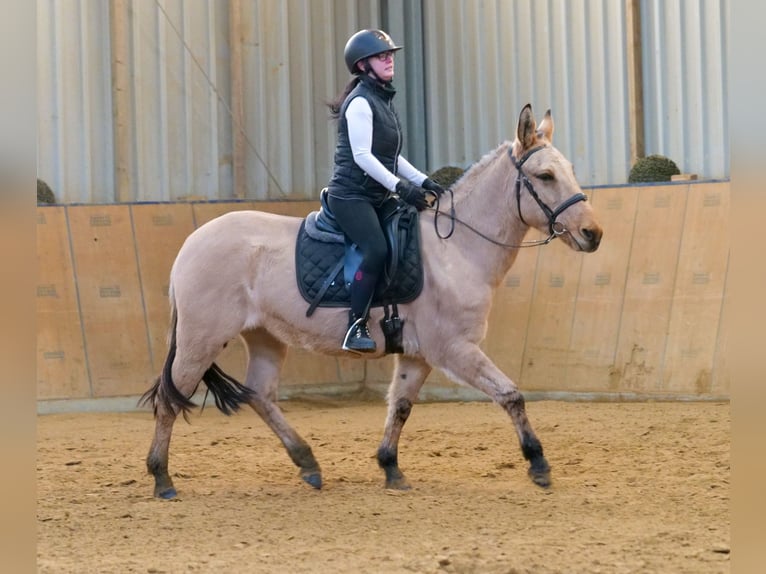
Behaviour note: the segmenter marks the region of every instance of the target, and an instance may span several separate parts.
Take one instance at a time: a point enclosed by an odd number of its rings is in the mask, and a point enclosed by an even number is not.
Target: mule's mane
[[[492,165],[498,158],[507,153],[513,142],[505,141],[500,146],[484,155],[480,160],[472,165],[457,181],[454,187],[454,191],[458,192],[463,188],[472,189],[476,183],[477,180],[489,165]]]

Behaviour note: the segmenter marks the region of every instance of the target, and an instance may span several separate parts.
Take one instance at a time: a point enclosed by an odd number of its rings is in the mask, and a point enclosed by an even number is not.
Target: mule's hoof
[[[169,500],[174,498],[177,496],[177,492],[174,486],[166,489],[155,492],[155,496],[162,499]]]
[[[312,473],[302,474],[301,477],[305,482],[311,486],[316,489],[322,489],[322,478],[320,472],[314,472]]]
[[[401,477],[396,479],[388,480],[386,481],[385,486],[386,489],[404,491],[410,490],[411,486],[405,478]]]
[[[537,469],[533,467],[529,469],[529,476],[536,485],[544,488],[548,488],[551,484],[551,471],[549,468]]]
[[[550,472],[543,474],[538,474],[530,471],[529,476],[536,485],[544,488],[548,488],[551,484],[551,474]]]
[[[528,474],[532,481],[539,486],[547,489],[551,485],[550,472],[550,466],[543,456],[532,460],[528,472]]]

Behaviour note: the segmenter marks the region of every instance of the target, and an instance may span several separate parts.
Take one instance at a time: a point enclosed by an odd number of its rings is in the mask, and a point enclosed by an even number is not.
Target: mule
[[[419,215],[424,281],[421,296],[399,308],[403,323],[403,353],[395,355],[395,367],[387,394],[387,416],[376,458],[385,475],[385,488],[405,490],[411,487],[398,464],[398,440],[422,385],[433,368],[443,371],[452,381],[481,390],[508,413],[514,426],[531,480],[542,488],[550,486],[550,467],[526,414],[524,398],[517,385],[498,369],[479,347],[485,336],[494,293],[513,264],[520,247],[558,239],[577,252],[593,252],[598,248],[603,232],[577,182],[570,162],[552,144],[554,122],[549,110],[538,127],[529,104],[521,110],[514,142],[505,142],[470,168],[440,200],[452,194],[451,211],[432,207]],[[161,375],[141,399],[155,409],[155,431],[146,466],[155,479],[154,496],[171,499],[177,495],[168,470],[169,445],[175,419],[196,406],[190,398],[203,380],[220,410],[228,415],[247,403],[279,438],[303,480],[316,489],[322,486],[321,470],[308,444],[290,425],[276,402],[279,375],[289,346],[329,355],[348,355],[340,347],[347,325],[346,308],[320,308],[309,318],[296,283],[294,255],[301,219],[255,211],[238,211],[225,214],[201,226],[186,239],[172,266],[169,296],[171,315],[168,355]],[[229,377],[213,362],[228,341],[240,334],[249,353],[244,385]],[[523,242],[530,227],[549,235],[543,242]],[[379,351],[364,359],[383,356],[383,334],[375,326],[371,330]],[[376,326],[383,311],[372,308],[370,325]]]

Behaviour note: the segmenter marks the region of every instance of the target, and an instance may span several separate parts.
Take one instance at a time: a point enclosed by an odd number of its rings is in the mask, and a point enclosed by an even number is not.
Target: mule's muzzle
[[[578,242],[583,251],[588,252],[593,252],[597,250],[602,239],[603,231],[600,226],[594,226],[580,229],[580,234],[583,240]]]

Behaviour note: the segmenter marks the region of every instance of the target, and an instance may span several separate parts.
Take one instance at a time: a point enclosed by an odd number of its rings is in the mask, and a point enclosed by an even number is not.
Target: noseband
[[[543,202],[535,190],[532,183],[522,169],[523,164],[535,153],[546,146],[539,146],[529,150],[518,161],[513,155],[510,148],[508,153],[517,170],[517,177],[515,183],[515,191],[517,202],[517,206],[519,217],[525,225],[529,225],[525,220],[521,211],[521,188],[523,183],[523,185],[545,214],[548,219],[550,237],[559,236],[567,231],[563,225],[555,219],[567,209],[573,205],[581,201],[587,201],[587,196],[582,193],[578,193],[570,197],[553,211],[545,202]]]

